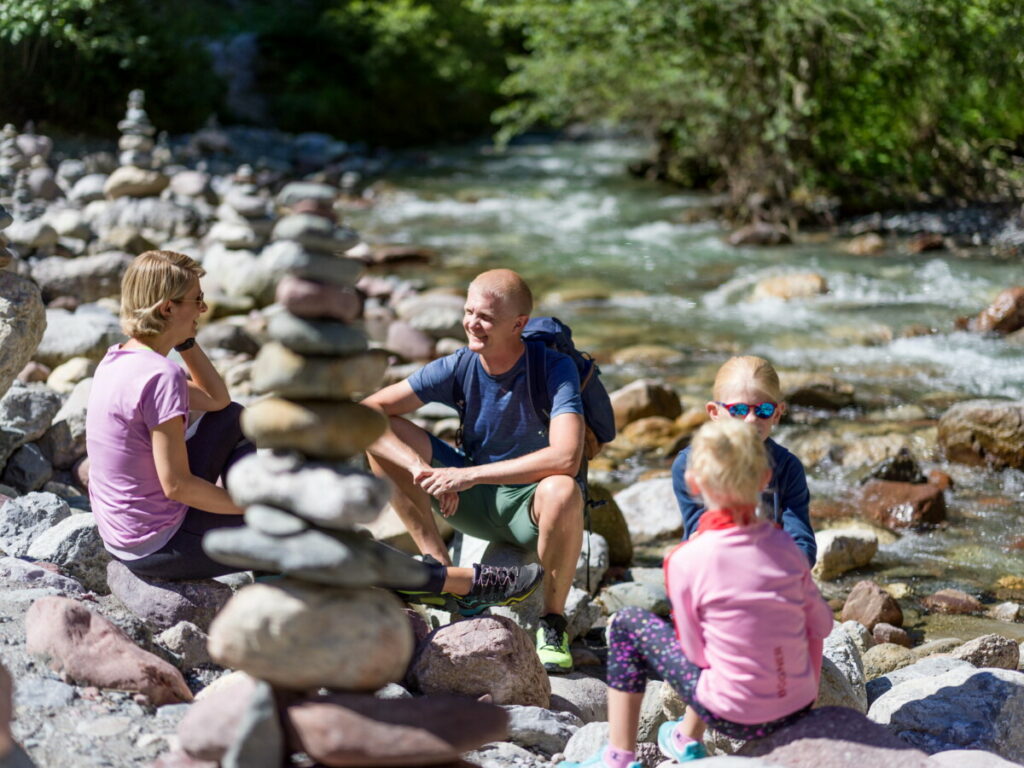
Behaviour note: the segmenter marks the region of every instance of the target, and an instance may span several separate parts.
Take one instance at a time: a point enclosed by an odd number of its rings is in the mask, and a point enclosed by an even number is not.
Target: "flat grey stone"
[[[361,260],[315,252],[292,240],[277,240],[264,247],[259,257],[259,268],[269,276],[277,280],[289,273],[309,280],[343,286],[354,286],[365,266]]]
[[[309,528],[309,523],[301,518],[286,511],[265,505],[256,504],[246,508],[244,518],[247,525],[256,530],[271,536],[286,536],[298,533]]]
[[[348,355],[365,350],[368,346],[366,334],[359,327],[338,322],[310,320],[298,317],[287,312],[280,312],[273,315],[268,323],[267,332],[270,338],[301,354]]]
[[[549,754],[561,752],[570,739],[583,724],[579,717],[567,712],[553,712],[541,707],[531,706],[509,705],[504,708],[509,713],[508,740],[523,747],[539,749]]]
[[[669,615],[671,608],[664,586],[631,582],[623,582],[606,587],[601,593],[599,599],[609,615],[626,607],[633,606],[638,607],[664,617]]]

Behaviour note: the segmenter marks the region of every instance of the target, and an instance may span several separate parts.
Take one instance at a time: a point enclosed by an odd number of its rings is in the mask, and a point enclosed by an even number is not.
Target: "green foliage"
[[[323,130],[348,139],[365,139],[374,144],[405,144],[458,139],[479,134],[488,125],[490,112],[498,105],[497,87],[506,73],[502,37],[462,0],[328,0],[278,5],[277,12],[259,21],[263,59],[260,74],[261,89],[272,97],[274,117],[280,127],[289,130]]]
[[[1019,43],[1024,26],[1024,4],[1014,0],[475,0],[473,6],[504,26],[524,31],[526,54],[516,58],[503,90],[512,101],[498,113],[504,138],[538,123],[562,124],[570,120],[610,120],[643,126],[661,141],[666,174],[686,183],[711,177],[729,192],[737,216],[794,216],[830,208],[836,197],[853,206],[960,196],[974,199],[1007,198],[1024,190],[1021,155],[1024,132],[1024,62]]]
[[[32,118],[78,133],[102,134],[114,138],[116,121],[123,116],[128,90],[141,87],[147,91],[147,109],[158,127],[174,131],[191,130],[215,109],[223,89],[209,74],[209,63],[202,45],[201,32],[210,32],[209,19],[215,18],[216,0],[28,0],[0,0],[0,119],[18,124]]]

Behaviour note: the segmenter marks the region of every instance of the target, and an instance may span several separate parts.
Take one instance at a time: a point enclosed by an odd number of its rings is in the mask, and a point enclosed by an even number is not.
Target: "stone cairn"
[[[12,263],[14,256],[6,247],[10,243],[1,232],[13,223],[13,218],[4,206],[0,204],[0,270],[5,269]]]
[[[13,124],[6,124],[0,134],[0,196],[8,197],[13,189],[17,173],[28,166],[30,160],[25,155],[18,142],[18,133]]]
[[[260,682],[246,682],[248,707],[233,741],[219,758],[222,768],[280,768],[291,751],[303,751],[322,765],[427,764],[451,762],[462,752],[505,735],[505,712],[492,705],[446,698],[382,700],[371,693],[404,677],[414,651],[414,629],[400,599],[377,587],[422,586],[422,569],[410,558],[386,548],[356,529],[356,524],[372,522],[388,502],[389,484],[347,463],[385,431],[385,417],[353,400],[381,385],[387,363],[386,352],[372,349],[356,320],[362,308],[353,287],[363,263],[341,255],[356,242],[356,233],[335,223],[332,205],[337,189],[324,185],[294,184],[284,188],[277,200],[287,211],[274,227],[271,247],[288,272],[276,289],[281,310],[268,320],[269,339],[253,363],[253,391],[270,396],[246,409],[242,428],[260,450],[239,462],[229,473],[228,488],[235,502],[246,508],[244,527],[211,531],[203,542],[210,556],[236,567],[284,574],[240,589],[210,626],[209,652],[217,663],[245,672]],[[199,735],[206,710],[199,703],[179,729],[183,749],[196,758],[214,758]],[[431,746],[409,735],[431,733]],[[221,706],[212,696],[208,708]]]
[[[141,89],[130,91],[125,117],[117,125],[121,135],[118,142],[120,166],[109,176],[104,186],[104,194],[109,200],[125,196],[134,197],[147,197],[160,194],[169,182],[168,178],[158,170],[153,169],[153,154],[155,129],[144,108],[145,94]]]

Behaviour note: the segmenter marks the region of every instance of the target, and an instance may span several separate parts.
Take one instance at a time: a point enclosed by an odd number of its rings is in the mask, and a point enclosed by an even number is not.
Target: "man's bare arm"
[[[461,491],[478,484],[512,484],[536,482],[548,476],[562,474],[574,476],[579,469],[583,448],[584,421],[582,415],[567,413],[552,418],[549,428],[549,445],[537,451],[509,460],[462,468],[428,468],[421,470],[415,479],[422,489],[433,495],[450,491]]]
[[[420,408],[423,404],[406,379],[383,389],[363,400],[362,404],[377,410],[388,417],[401,416]],[[376,441],[367,448],[367,452],[376,457],[382,458],[407,469],[413,477],[420,469],[430,466],[410,446],[397,437],[389,425],[385,433]]]

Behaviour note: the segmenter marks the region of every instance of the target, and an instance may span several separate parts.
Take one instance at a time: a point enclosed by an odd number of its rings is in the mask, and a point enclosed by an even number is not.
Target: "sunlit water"
[[[799,414],[776,435],[784,444],[820,429],[837,434],[874,423],[882,433],[927,429],[952,401],[975,397],[1024,398],[1024,346],[952,330],[956,316],[977,314],[1005,286],[1024,283],[1021,266],[981,255],[957,256],[943,251],[908,256],[896,242],[879,257],[847,255],[834,237],[808,237],[792,247],[734,248],[724,243],[721,226],[690,215],[708,203],[706,196],[628,177],[626,163],[645,154],[643,145],[618,141],[525,145],[499,155],[485,146],[437,153],[388,178],[373,209],[351,215],[352,222],[373,240],[428,245],[441,253],[440,265],[405,273],[429,284],[462,286],[481,269],[508,265],[524,274],[542,301],[540,312],[555,314],[572,325],[578,345],[596,353],[610,389],[646,374],[670,380],[691,408],[707,398],[714,369],[731,354],[747,352],[766,356],[782,371],[826,372],[855,387],[856,406],[831,416]],[[953,474],[957,488],[948,495],[950,523],[939,530],[908,534],[882,546],[874,572],[881,579],[907,581],[919,592],[950,585],[988,596],[997,577],[1024,574],[1021,553],[1010,546],[1020,535],[1024,474],[1014,471],[996,473],[947,466],[940,456],[919,453],[924,468],[941,467]],[[827,279],[829,293],[801,301],[751,300],[752,288],[766,276],[813,270]],[[825,461],[809,470],[813,496],[820,501],[849,500],[865,470]],[[612,352],[634,344],[658,344],[677,350],[678,358],[653,366],[611,364]],[[625,484],[645,469],[666,466],[663,459],[645,466],[627,465],[615,479]],[[935,329],[932,335],[902,335],[913,326]],[[900,406],[919,405],[902,418]]]

